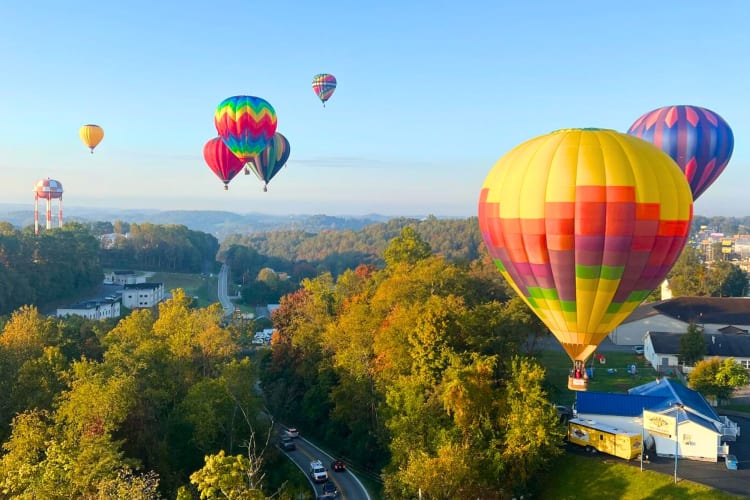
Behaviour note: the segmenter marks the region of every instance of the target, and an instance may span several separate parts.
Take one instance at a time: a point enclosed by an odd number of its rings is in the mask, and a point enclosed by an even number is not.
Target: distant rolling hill
[[[293,215],[273,215],[257,213],[241,214],[225,211],[195,210],[172,210],[168,211],[78,207],[65,207],[64,221],[90,222],[119,220],[130,223],[150,223],[162,225],[174,224],[186,226],[190,229],[213,234],[220,240],[231,234],[248,234],[267,231],[297,229],[315,233],[326,230],[359,230],[369,225],[387,221],[395,217],[372,214],[361,216]],[[18,228],[23,228],[34,224],[34,212],[28,205],[10,204],[0,204],[0,221],[8,222]],[[43,210],[40,205],[40,224],[45,224]],[[56,210],[53,210],[54,224],[57,223]]]

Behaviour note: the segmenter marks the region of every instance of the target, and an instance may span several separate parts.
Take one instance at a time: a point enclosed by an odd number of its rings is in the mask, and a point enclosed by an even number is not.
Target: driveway
[[[743,497],[750,498],[750,418],[738,417],[729,417],[740,425],[743,432],[736,442],[730,443],[730,453],[735,455],[738,460],[738,470],[727,470],[723,458],[716,462],[704,462],[684,459],[677,462],[677,474],[678,480],[685,479]],[[673,458],[667,457],[658,457],[653,461],[643,463],[644,470],[650,470],[670,476],[674,475],[675,462]],[[628,461],[605,454],[597,454],[600,459],[610,461],[619,461],[634,467],[640,467],[640,460],[634,460]],[[580,446],[568,445],[568,452],[579,453],[585,453]]]

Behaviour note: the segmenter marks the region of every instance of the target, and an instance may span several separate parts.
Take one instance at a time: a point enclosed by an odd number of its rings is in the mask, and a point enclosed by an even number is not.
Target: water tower
[[[38,207],[39,199],[46,200],[46,229],[51,229],[52,225],[51,204],[53,199],[59,199],[59,205],[58,226],[62,228],[63,220],[63,216],[62,201],[63,189],[62,185],[59,181],[48,178],[37,181],[34,187],[34,193],[35,197],[34,208],[35,235],[39,233],[39,218]]]

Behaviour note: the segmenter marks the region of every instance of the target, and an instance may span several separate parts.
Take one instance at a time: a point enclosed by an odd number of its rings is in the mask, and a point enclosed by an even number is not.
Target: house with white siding
[[[721,333],[728,327],[734,327],[741,330],[750,330],[750,298],[710,297],[676,297],[670,299],[641,304],[614,330],[608,334],[610,339],[616,345],[643,345],[648,332],[686,332],[689,325],[693,323],[702,327],[705,333]]]
[[[675,457],[675,451],[680,458],[714,462],[730,453],[730,443],[735,441],[740,434],[740,427],[725,416],[719,416],[701,394],[686,387],[677,381],[664,378],[631,389],[626,393],[577,392],[576,410],[578,418],[589,419],[617,427],[629,432],[643,433],[645,446],[654,448],[658,456]],[[654,419],[668,424],[657,430],[653,424]]]
[[[164,287],[163,283],[135,283],[123,285],[122,298],[122,305],[130,309],[148,308],[153,307],[160,303],[165,297]]]
[[[103,299],[87,301],[61,308],[57,308],[56,313],[56,317],[79,316],[94,320],[99,320],[120,317],[120,308],[121,302],[119,298],[115,297],[108,297]]]
[[[703,360],[718,358],[722,360],[731,358],[746,369],[750,369],[750,335],[747,331],[733,327],[725,327],[717,333],[704,333],[705,353]],[[662,332],[648,332],[644,341],[644,356],[656,371],[663,373],[667,373],[678,368],[679,364],[679,356],[681,349],[681,339],[684,333]],[[683,372],[687,373],[691,372],[692,367],[682,367]]]

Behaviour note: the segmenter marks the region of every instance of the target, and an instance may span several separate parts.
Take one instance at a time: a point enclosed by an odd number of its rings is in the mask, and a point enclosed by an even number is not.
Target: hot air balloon
[[[290,155],[290,146],[288,140],[281,134],[277,132],[274,135],[272,140],[262,153],[246,165],[251,169],[259,179],[264,182],[264,192],[267,191],[267,184],[278,172],[284,166]]]
[[[596,129],[566,129],[532,139],[517,146],[500,159],[490,171],[481,190],[478,209],[480,230],[491,257],[503,276],[553,333],[573,361],[574,370],[580,370],[578,379],[572,371],[568,386],[575,390],[586,390],[584,363],[604,337],[622,322],[664,279],[686,244],[692,217],[692,197],[685,177],[670,157],[646,141],[616,131]]]
[[[274,108],[264,99],[251,96],[234,96],[226,99],[218,105],[214,119],[217,132],[227,146],[244,164],[260,154],[272,138],[277,128],[277,118]]]
[[[90,148],[92,155],[95,147],[100,143],[104,136],[104,132],[101,126],[92,124],[87,124],[82,126],[79,130],[79,135],[81,139],[86,146]]]
[[[335,90],[337,85],[336,78],[330,74],[323,73],[321,74],[315,75],[312,81],[312,88],[325,107],[325,102],[331,97]]]
[[[698,198],[719,176],[727,165],[732,154],[734,141],[732,132],[726,121],[713,111],[701,107],[685,105],[663,107],[645,114],[635,121],[627,133],[647,140],[671,156],[685,174],[690,185],[694,200]]]
[[[203,152],[204,158],[209,167],[224,184],[224,189],[228,191],[228,184],[243,168],[244,163],[229,150],[220,137],[217,137],[210,140],[204,145]]]

